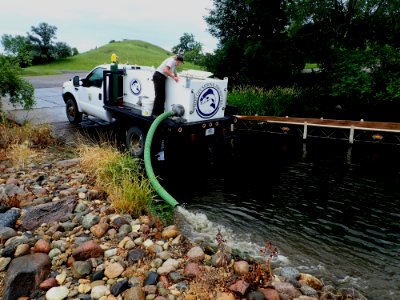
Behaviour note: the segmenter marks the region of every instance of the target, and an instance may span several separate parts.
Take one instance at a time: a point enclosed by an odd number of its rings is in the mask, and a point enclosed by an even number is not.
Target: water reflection
[[[265,240],[271,240],[278,248],[282,256],[288,258],[291,265],[322,278],[325,282],[344,287],[355,287],[370,299],[400,299],[400,289],[398,285],[400,278],[400,179],[398,155],[399,147],[375,145],[353,145],[350,149],[348,144],[325,141],[308,141],[306,145],[299,141],[290,141],[282,137],[252,136],[242,136],[236,158],[223,164],[208,165],[203,163],[185,162],[185,168],[170,169],[164,176],[164,183],[179,202],[184,203],[186,209],[196,215],[202,215],[203,222],[210,222],[216,226],[224,226],[231,238],[248,252],[257,255],[256,243],[262,247]],[[189,226],[186,233],[195,239],[200,238],[196,229]],[[208,239],[213,240],[214,233],[210,231]],[[207,234],[201,232],[201,240]]]

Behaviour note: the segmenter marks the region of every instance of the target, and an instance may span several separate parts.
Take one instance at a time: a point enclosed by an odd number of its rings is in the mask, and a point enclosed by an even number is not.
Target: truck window
[[[96,68],[87,76],[85,84],[86,87],[94,86],[95,87],[101,88],[103,80],[103,72],[104,68]]]

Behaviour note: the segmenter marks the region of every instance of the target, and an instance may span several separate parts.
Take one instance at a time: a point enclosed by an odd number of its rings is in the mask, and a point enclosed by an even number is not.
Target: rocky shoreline
[[[322,281],[309,274],[304,274],[291,267],[278,268],[270,272],[267,265],[248,261],[232,256],[221,249],[203,248],[192,243],[183,236],[176,225],[165,226],[150,216],[134,216],[116,213],[105,195],[91,184],[91,177],[81,171],[79,158],[65,158],[61,152],[41,150],[39,154],[31,158],[22,165],[16,166],[2,152],[0,156],[0,292],[3,300],[20,299],[98,299],[105,300],[122,299],[155,300],[235,299],[300,300],[349,299],[367,299],[354,289],[335,290],[333,286],[325,286]]]

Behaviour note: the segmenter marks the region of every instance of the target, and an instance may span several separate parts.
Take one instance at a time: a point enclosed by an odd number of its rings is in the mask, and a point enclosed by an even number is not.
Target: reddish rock
[[[103,213],[107,215],[110,215],[115,213],[115,209],[112,207],[105,207]]]
[[[145,224],[141,224],[140,229],[139,231],[144,233],[148,233],[150,232],[150,228],[149,225]]]
[[[184,271],[184,275],[188,277],[197,277],[201,276],[202,273],[200,269],[198,264],[193,262],[189,262],[185,267]]]
[[[265,288],[267,289],[260,289],[260,293],[261,291],[264,295],[265,300],[280,300],[279,294],[275,289],[269,288]]]
[[[96,258],[102,256],[104,251],[100,246],[100,245],[93,240],[91,240],[82,244],[77,248],[73,251],[72,255],[74,259],[79,261],[81,260],[83,261],[89,258]]]
[[[95,237],[100,238],[104,236],[104,235],[107,231],[109,229],[109,225],[107,223],[103,222],[104,223],[99,223],[91,227],[90,230]]]
[[[273,287],[274,287],[279,294],[281,299],[292,299],[301,296],[301,292],[297,289],[291,284],[287,282],[272,282]]]
[[[39,239],[35,244],[33,249],[35,253],[46,253],[46,254],[50,252],[51,251],[51,247],[50,243],[46,240],[42,239]]]
[[[76,260],[75,261],[74,257],[70,256],[70,258],[69,256],[66,263],[67,267],[71,267],[72,265]]]
[[[109,223],[109,217],[108,216],[105,216],[101,217],[101,218],[99,222],[100,223]]]
[[[9,185],[11,184],[16,185],[20,185],[20,181],[18,179],[14,178],[9,178],[6,180],[6,184]]]
[[[245,282],[245,281],[240,279],[230,286],[229,289],[232,291],[237,292],[243,295],[245,294],[249,286],[249,283]]]
[[[158,278],[158,282],[160,285],[161,283],[163,287],[166,288],[169,286],[169,282],[167,276],[165,275],[160,275],[159,280]]]
[[[49,278],[45,280],[40,284],[39,288],[45,291],[46,291],[53,287],[58,286],[58,283],[56,279],[54,278]]]

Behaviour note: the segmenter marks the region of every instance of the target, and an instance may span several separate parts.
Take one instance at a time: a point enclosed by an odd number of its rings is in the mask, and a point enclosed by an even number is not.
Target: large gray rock
[[[76,204],[76,200],[74,197],[70,197],[63,200],[44,204],[35,206],[27,210],[23,216],[21,225],[24,229],[32,231],[38,227],[43,223],[57,222],[66,218],[73,210]]]
[[[24,296],[29,296],[31,292],[37,289],[42,281],[49,275],[51,264],[50,260],[47,254],[41,253],[32,254],[23,256],[14,259],[9,266],[4,282],[4,289],[3,300],[14,300]]]

